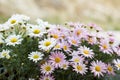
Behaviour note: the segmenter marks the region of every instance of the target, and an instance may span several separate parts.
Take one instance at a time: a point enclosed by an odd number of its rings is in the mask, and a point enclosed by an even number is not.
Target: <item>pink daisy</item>
[[[112,50],[108,40],[105,40],[105,39],[101,41],[100,46],[100,50],[105,53],[110,54],[112,53]]]
[[[45,75],[41,76],[42,77],[38,80],[55,80],[55,78],[53,76],[49,75]]]
[[[86,65],[82,63],[77,64],[73,65],[74,70],[73,68],[73,70],[76,71],[76,72],[81,74],[84,75],[87,71]]]
[[[51,54],[49,58],[51,60],[49,60],[52,64],[52,66],[53,64],[55,68],[61,67],[61,65],[65,60],[66,57],[63,53],[59,52],[55,52],[51,53]]]
[[[92,50],[91,49],[86,47],[87,46],[82,46],[78,49],[80,50],[80,54],[81,54],[85,57],[89,58],[93,58],[94,54]]]
[[[64,51],[68,52],[72,52],[70,50],[72,49],[70,47],[72,46],[66,41],[62,40],[61,45],[61,47]]]
[[[114,69],[112,65],[111,64],[107,64],[107,73],[110,74],[115,75]]]
[[[90,64],[93,66],[90,66],[90,69],[93,74],[94,72],[94,76],[99,76],[97,77],[103,76],[103,73],[106,73],[107,68],[106,67],[105,63],[104,63],[100,61],[95,61],[97,62],[94,61]]]
[[[73,61],[71,62],[75,64],[79,63],[83,63],[84,59],[82,56],[78,56],[76,55],[71,57],[73,58],[69,61]]]
[[[54,66],[50,63],[46,63],[42,65],[41,66],[41,70],[40,68],[41,72],[41,73],[46,74],[47,74],[47,75],[52,73],[54,70]]]
[[[72,36],[68,37],[68,42],[72,45],[78,46],[80,42],[80,39],[77,37]]]
[[[120,47],[114,47],[113,50],[119,57],[120,55]]]
[[[60,69],[61,68],[65,70],[67,70],[69,66],[69,62],[68,61],[64,61],[61,65]]]

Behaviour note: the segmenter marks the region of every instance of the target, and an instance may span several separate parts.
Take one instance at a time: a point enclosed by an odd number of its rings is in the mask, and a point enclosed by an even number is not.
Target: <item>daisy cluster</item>
[[[103,78],[103,77],[111,75],[115,75],[120,68],[120,48],[118,43],[114,36],[114,34],[109,32],[110,33],[100,34],[103,32],[102,28],[94,24],[87,24],[75,23],[69,22],[64,25],[58,25],[50,24],[47,22],[42,21],[44,20],[38,19],[36,20],[37,24],[30,24],[29,21],[30,18],[24,15],[20,15],[16,14],[9,18],[8,21],[3,24],[0,24],[0,57],[1,65],[6,68],[7,75],[8,73],[9,75],[9,70],[7,70],[6,66],[9,66],[9,67],[14,66],[14,72],[15,70],[14,75],[19,69],[19,74],[17,75],[24,76],[25,78],[24,71],[28,73],[27,79],[32,78],[42,80],[70,80],[91,79],[91,80]],[[31,70],[32,68],[32,71],[36,70],[39,72],[32,73],[36,75],[36,76],[28,74]],[[10,66],[8,64],[12,64],[10,63],[15,64]],[[28,68],[31,67],[27,72],[27,68]],[[15,67],[17,64],[19,66]],[[23,72],[20,70],[24,70]],[[18,68],[21,67],[22,65],[22,68]],[[8,77],[11,75],[7,76]]]

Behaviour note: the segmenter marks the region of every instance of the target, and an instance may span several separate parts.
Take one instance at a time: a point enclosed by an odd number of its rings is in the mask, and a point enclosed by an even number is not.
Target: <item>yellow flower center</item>
[[[102,47],[105,49],[109,48],[108,47],[105,43]]]
[[[77,58],[73,60],[75,61],[73,62],[79,62],[79,59]]]
[[[10,23],[12,24],[16,23],[16,20],[11,20]]]
[[[55,48],[60,48],[60,45],[56,45]]]
[[[49,41],[47,41],[43,44],[46,46],[50,46],[51,44],[51,42]]]
[[[77,43],[76,40],[72,40],[72,43],[75,44]]]
[[[120,64],[118,64],[117,65],[120,69]]]
[[[50,66],[46,66],[45,69],[46,71],[50,71],[51,69],[51,67]]]
[[[77,66],[77,70],[81,71],[82,70],[82,66],[78,65]]]
[[[101,67],[100,66],[96,66],[95,69],[96,71],[100,72],[101,71]]]
[[[79,35],[81,34],[81,31],[79,29],[76,34]]]
[[[13,43],[17,42],[19,40],[16,38],[12,38],[10,41]]]
[[[93,42],[92,38],[88,38],[88,42],[92,43]]]
[[[52,38],[58,39],[58,35],[56,34],[51,35],[54,37]]]
[[[38,29],[36,29],[32,32],[35,34],[39,34],[40,32],[40,30]]]
[[[5,57],[6,55],[7,57],[7,53],[4,52],[2,55]]]
[[[108,66],[107,70],[108,68],[108,72],[109,70],[110,72],[114,69],[110,66]]]
[[[38,53],[37,55],[36,53],[33,57],[34,59],[38,59],[39,57]]]
[[[89,51],[87,50],[82,51],[84,52],[84,54],[88,55],[89,53]]]
[[[49,80],[47,77],[45,80]]]
[[[68,49],[66,45],[62,47],[64,48],[62,49],[67,50]]]
[[[61,61],[60,57],[56,57],[55,60],[56,63],[59,63]]]
[[[66,68],[68,66],[65,64],[63,64],[63,68]]]

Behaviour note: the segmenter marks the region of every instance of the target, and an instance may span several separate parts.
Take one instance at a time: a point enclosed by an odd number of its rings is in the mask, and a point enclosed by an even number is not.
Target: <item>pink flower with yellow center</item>
[[[107,64],[107,73],[111,75],[111,74],[114,75],[115,75],[114,69],[112,65],[111,64]]]
[[[82,63],[77,64],[73,65],[74,70],[73,68],[73,70],[76,71],[76,72],[81,74],[84,75],[87,71],[86,65]]]
[[[79,48],[80,52],[80,54],[81,54],[85,57],[89,58],[93,58],[94,54],[92,50],[91,49],[86,47],[87,46],[83,46]]]
[[[106,73],[107,69],[106,65],[104,65],[106,64],[100,61],[94,61],[90,64],[93,66],[90,66],[90,69],[93,74],[94,72],[94,76],[99,76],[97,77],[104,76],[103,73]]]
[[[72,45],[78,46],[80,42],[80,39],[77,37],[72,36],[68,37],[68,42]]]
[[[42,75],[39,80],[55,80],[55,78],[53,76],[49,75]]]
[[[54,70],[54,66],[50,63],[46,63],[42,65],[41,66],[41,70],[40,68],[41,72],[41,73],[46,74],[47,74],[47,75],[52,73]]]
[[[84,59],[84,57],[80,56],[74,55],[70,61],[72,61],[73,64],[82,63],[83,63]]]
[[[61,66],[65,60],[66,57],[63,53],[59,52],[55,52],[51,53],[51,55],[49,57],[50,60],[48,61],[52,63],[52,66],[53,64],[55,68],[61,67]]]
[[[100,47],[100,51],[101,51],[105,53],[110,54],[112,53],[112,50],[110,46],[109,41],[104,39],[105,40],[101,40]]]

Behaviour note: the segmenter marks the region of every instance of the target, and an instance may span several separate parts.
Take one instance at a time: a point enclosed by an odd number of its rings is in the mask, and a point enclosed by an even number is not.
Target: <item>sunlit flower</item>
[[[84,46],[79,48],[80,52],[80,54],[81,54],[85,57],[89,58],[93,58],[94,54],[92,49],[91,51],[91,49]]]
[[[42,65],[41,66],[41,70],[40,68],[41,72],[41,73],[46,74],[47,74],[47,75],[52,73],[54,69],[54,66],[50,63],[46,63]]]
[[[29,59],[34,61],[35,63],[40,60],[44,58],[42,57],[45,56],[41,53],[36,51],[37,52],[31,52],[28,56]]]
[[[52,48],[56,45],[56,40],[52,38],[49,38],[42,41],[39,41],[39,48],[42,49],[46,51],[51,49]]]
[[[21,44],[22,40],[23,40],[21,36],[22,35],[10,35],[5,39],[6,45],[10,45],[15,46],[17,44]]]
[[[94,61],[90,64],[93,66],[90,66],[90,69],[93,74],[94,72],[94,76],[99,76],[97,77],[103,76],[103,73],[106,73],[107,68],[106,67],[105,63],[104,63],[100,61],[95,61],[97,62]]]
[[[61,67],[66,57],[63,53],[59,52],[53,52],[55,53],[51,53],[50,58],[49,56],[50,61],[55,67],[56,68]]]
[[[4,51],[0,52],[0,58],[5,58],[9,59],[10,57],[9,53],[11,52],[8,50],[2,50]]]
[[[81,74],[84,75],[87,71],[86,65],[82,63],[77,64],[73,65],[74,70],[73,68],[73,70],[76,71],[76,72]]]

